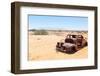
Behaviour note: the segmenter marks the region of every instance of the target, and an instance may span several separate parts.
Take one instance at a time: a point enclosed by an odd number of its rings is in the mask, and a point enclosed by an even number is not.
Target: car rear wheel
[[[86,42],[85,45],[86,46],[89,44]]]

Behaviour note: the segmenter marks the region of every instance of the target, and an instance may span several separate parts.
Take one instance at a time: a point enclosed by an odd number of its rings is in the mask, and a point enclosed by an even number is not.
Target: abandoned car
[[[59,51],[71,54],[76,52],[82,48],[86,46],[87,46],[87,42],[85,38],[81,35],[74,35],[68,34],[65,39],[64,42],[57,42],[56,46],[56,50]]]

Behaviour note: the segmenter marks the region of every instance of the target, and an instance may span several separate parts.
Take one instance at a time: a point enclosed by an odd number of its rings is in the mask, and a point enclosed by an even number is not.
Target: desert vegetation
[[[45,30],[35,30],[34,33],[34,35],[48,35],[48,32]]]

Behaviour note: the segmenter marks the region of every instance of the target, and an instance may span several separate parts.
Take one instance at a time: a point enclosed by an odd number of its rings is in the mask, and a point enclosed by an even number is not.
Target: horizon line
[[[54,31],[58,30],[65,31],[89,31],[87,30],[74,30],[62,29],[29,29],[29,31],[36,30],[43,30]]]

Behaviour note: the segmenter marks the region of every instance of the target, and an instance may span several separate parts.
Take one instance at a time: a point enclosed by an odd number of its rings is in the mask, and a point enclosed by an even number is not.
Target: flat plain
[[[28,50],[29,48],[28,53],[28,59],[29,61],[36,60],[51,60],[66,59],[80,59],[87,58],[88,56],[88,46],[85,47],[73,54],[70,54],[59,52],[56,51],[56,46],[57,42],[62,41],[64,41],[65,37],[66,39],[67,34],[80,34],[84,36],[87,41],[88,37],[88,33],[86,32],[79,32],[73,31],[75,32],[67,31],[69,32],[61,31],[63,32],[59,31],[54,32],[56,31],[47,31],[50,33],[47,35],[34,35],[32,31],[31,33],[30,30],[28,36],[29,36],[29,40],[28,41],[29,45]]]

